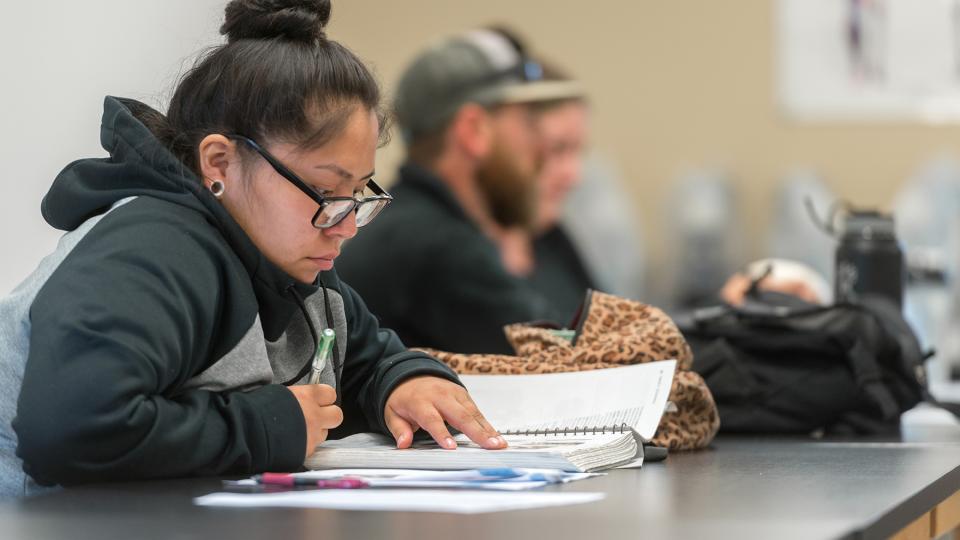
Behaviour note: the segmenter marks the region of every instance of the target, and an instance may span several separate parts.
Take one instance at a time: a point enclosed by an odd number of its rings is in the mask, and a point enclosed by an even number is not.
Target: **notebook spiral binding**
[[[579,435],[614,434],[630,432],[632,428],[627,423],[622,423],[618,425],[596,426],[570,427],[562,427],[528,430],[508,430],[500,432],[503,435],[528,436],[542,436]]]

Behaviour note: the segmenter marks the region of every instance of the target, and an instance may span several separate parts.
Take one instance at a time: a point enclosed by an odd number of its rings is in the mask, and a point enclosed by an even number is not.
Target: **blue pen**
[[[476,469],[476,472],[485,477],[507,478],[511,478],[524,475],[525,473],[512,468],[485,468],[483,469]]]
[[[562,481],[566,473],[561,472],[555,473],[551,473],[537,472],[529,475],[525,480],[534,481],[545,481],[551,483],[558,483]]]
[[[520,477],[525,475],[525,473],[512,468],[486,468],[484,469],[479,469],[448,471],[433,471],[417,474],[401,475],[395,479],[399,480],[436,481],[488,482]]]

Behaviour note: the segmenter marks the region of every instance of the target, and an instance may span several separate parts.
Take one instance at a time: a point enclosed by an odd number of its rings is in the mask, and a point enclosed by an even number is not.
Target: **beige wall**
[[[629,181],[630,194],[639,202],[650,247],[659,248],[656,224],[667,184],[686,168],[720,165],[731,168],[744,194],[747,222],[755,231],[767,220],[772,181],[796,165],[819,168],[839,194],[865,204],[885,203],[899,184],[922,160],[940,152],[960,152],[960,128],[915,125],[829,126],[797,125],[783,119],[774,104],[773,0],[598,0],[572,3],[559,0],[335,0],[331,32],[374,64],[388,88],[415,52],[433,37],[494,21],[507,21],[526,34],[536,50],[553,57],[586,82],[595,103],[595,148],[619,164]],[[7,125],[17,127],[0,134],[0,152],[5,174],[0,186],[1,244],[7,255],[0,269],[0,295],[19,283],[53,247],[59,235],[42,220],[38,205],[53,178],[65,164],[80,157],[103,155],[97,139],[103,94],[122,95],[164,104],[178,73],[205,46],[220,41],[217,32],[225,0],[86,0],[52,7],[35,1],[12,4],[8,20],[28,21],[0,32],[0,56],[13,77],[0,87],[0,101],[11,105],[3,113]],[[379,166],[381,180],[389,180],[400,153],[392,146],[383,153]],[[30,55],[18,54],[25,42],[31,44]]]
[[[638,200],[648,240],[655,253],[662,248],[656,238],[658,211],[667,186],[682,170],[719,165],[732,171],[740,190],[747,226],[755,232],[769,218],[773,181],[795,166],[810,167],[822,173],[836,193],[862,204],[887,205],[901,182],[927,157],[960,151],[960,127],[911,124],[832,125],[802,125],[783,117],[777,107],[774,76],[773,0],[596,0],[589,2],[526,0],[445,1],[441,0],[336,0],[330,34],[354,49],[373,65],[389,90],[400,71],[419,48],[436,36],[490,22],[506,21],[524,34],[535,50],[554,59],[585,82],[594,102],[594,148],[618,163],[629,182],[630,194]],[[401,153],[396,142],[382,153],[378,167],[380,179],[390,180]]]

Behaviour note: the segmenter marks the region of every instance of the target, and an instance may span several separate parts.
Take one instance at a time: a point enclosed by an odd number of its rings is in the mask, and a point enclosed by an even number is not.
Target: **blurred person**
[[[685,174],[671,190],[668,216],[665,221],[667,234],[671,236],[672,253],[668,255],[668,288],[673,290],[673,309],[678,312],[716,304],[720,302],[736,306],[743,304],[749,291],[754,289],[790,295],[812,304],[826,305],[833,300],[826,274],[796,256],[804,253],[795,248],[784,256],[774,256],[750,262],[738,269],[743,250],[743,235],[739,215],[737,195],[732,182],[726,175],[717,171],[704,170]],[[800,188],[788,183],[787,194],[781,197],[781,205],[797,206],[784,216],[779,216],[773,228],[773,235],[779,239],[806,234],[810,225],[802,198],[787,202],[783,200],[795,196]],[[804,213],[804,219],[794,219],[798,210]],[[779,247],[772,253],[785,253]],[[814,231],[820,235],[827,236],[821,231]]]
[[[642,240],[637,233],[636,211],[610,168],[586,155],[589,139],[590,107],[586,98],[579,96],[572,98],[545,102],[538,105],[538,125],[544,148],[544,160],[539,179],[538,208],[531,249],[525,275],[535,288],[549,296],[565,311],[574,312],[583,300],[585,288],[593,288],[634,299],[643,299],[644,272]],[[542,62],[545,80],[572,81],[570,76],[549,62]]]
[[[582,96],[579,85],[569,82],[543,80],[541,66],[528,57],[524,48],[502,32],[484,28],[439,41],[419,54],[404,72],[396,88],[395,113],[407,146],[407,159],[392,190],[398,204],[345,248],[337,268],[367,301],[371,309],[408,344],[469,353],[513,353],[501,329],[506,324],[536,320],[564,323],[573,316],[515,272],[501,250],[513,241],[528,242],[537,224],[538,179],[545,152],[537,123],[536,104]]]
[[[748,264],[745,269],[732,275],[720,290],[720,298],[725,302],[736,305],[742,304],[747,291],[754,286],[764,290],[771,290],[795,296],[809,303],[824,305],[832,302],[833,294],[829,280],[833,273],[833,261],[836,241],[818,225],[807,206],[807,199],[816,211],[825,212],[833,203],[835,198],[819,176],[808,170],[797,169],[786,175],[781,181],[777,191],[772,221],[767,240],[768,257]]]
[[[227,4],[222,32],[228,40],[204,54],[178,84],[166,116],[134,100],[107,97],[100,136],[109,159],[79,159],[62,170],[42,202],[43,218],[65,233],[56,249],[0,305],[0,388],[0,497],[30,495],[42,486],[295,470],[335,430],[391,433],[400,447],[410,446],[415,430],[424,429],[444,448],[455,448],[445,420],[485,448],[502,448],[506,443],[483,418],[452,370],[428,355],[407,349],[394,333],[380,326],[356,293],[332,269],[342,245],[391,201],[372,179],[375,154],[384,129],[379,86],[367,68],[348,49],[324,36],[331,9],[329,0],[235,0]],[[336,335],[331,358],[316,364],[317,336],[324,328]],[[380,266],[378,273],[389,283],[389,268]]]
[[[617,168],[610,162],[595,153],[588,153],[583,159],[581,176],[568,195],[562,212],[561,223],[575,245],[598,288],[618,296],[649,301],[647,249],[639,219],[639,208],[630,195]]]
[[[893,200],[897,236],[902,244],[909,271],[907,285],[904,292],[904,314],[917,333],[923,347],[937,351],[929,366],[931,383],[939,385],[949,380],[953,372],[960,369],[960,342],[956,330],[960,321],[960,281],[957,277],[960,270],[960,163],[950,156],[942,156],[927,161],[904,184]]]
[[[515,228],[501,238],[499,244],[504,265],[512,273],[528,281],[534,289],[547,298],[563,313],[573,314],[580,307],[587,289],[595,289],[596,285],[578,248],[569,236],[561,219],[569,194],[582,179],[583,159],[588,136],[588,104],[580,94],[569,98],[536,103],[536,120],[543,152],[542,165],[537,180],[537,197],[532,229]],[[544,69],[544,80],[574,83],[553,66],[540,62]]]
[[[681,310],[714,304],[717,300],[717,294],[742,263],[743,233],[739,218],[737,193],[728,175],[720,170],[705,169],[686,172],[671,185],[664,209],[662,233],[667,239],[662,280],[664,289],[669,292],[663,300],[673,309]]]
[[[793,260],[806,264],[822,276],[832,276],[834,271],[834,258],[837,240],[826,232],[811,211],[823,217],[833,208],[837,197],[828,187],[821,176],[815,172],[807,169],[797,168],[789,172],[781,178],[777,189],[769,233],[767,240],[767,251],[770,257]],[[824,300],[832,301],[832,290]]]
[[[786,259],[768,258],[749,263],[744,270],[729,277],[719,292],[719,297],[723,302],[737,306],[743,304],[749,291],[753,288],[766,291],[773,291],[793,296],[810,304],[824,305],[829,303],[832,295],[827,279],[815,269],[798,261]]]
[[[402,75],[397,86],[394,108],[407,148],[407,160],[391,190],[398,203],[345,247],[337,266],[340,273],[356,289],[385,325],[395,330],[406,344],[465,353],[513,353],[502,331],[504,324],[545,320],[561,325],[571,320],[591,280],[578,253],[557,223],[560,207],[579,176],[586,130],[586,109],[580,84],[567,80],[544,80],[542,66],[527,56],[524,46],[511,34],[483,28],[435,43],[419,54]]]

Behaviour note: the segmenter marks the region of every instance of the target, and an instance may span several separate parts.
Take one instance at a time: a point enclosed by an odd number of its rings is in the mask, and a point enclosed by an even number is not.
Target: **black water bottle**
[[[845,216],[843,229],[836,252],[835,261],[834,291],[836,302],[856,302],[865,295],[880,295],[894,302],[898,307],[902,307],[904,287],[906,276],[903,254],[896,237],[893,217],[876,211],[851,211]]]

